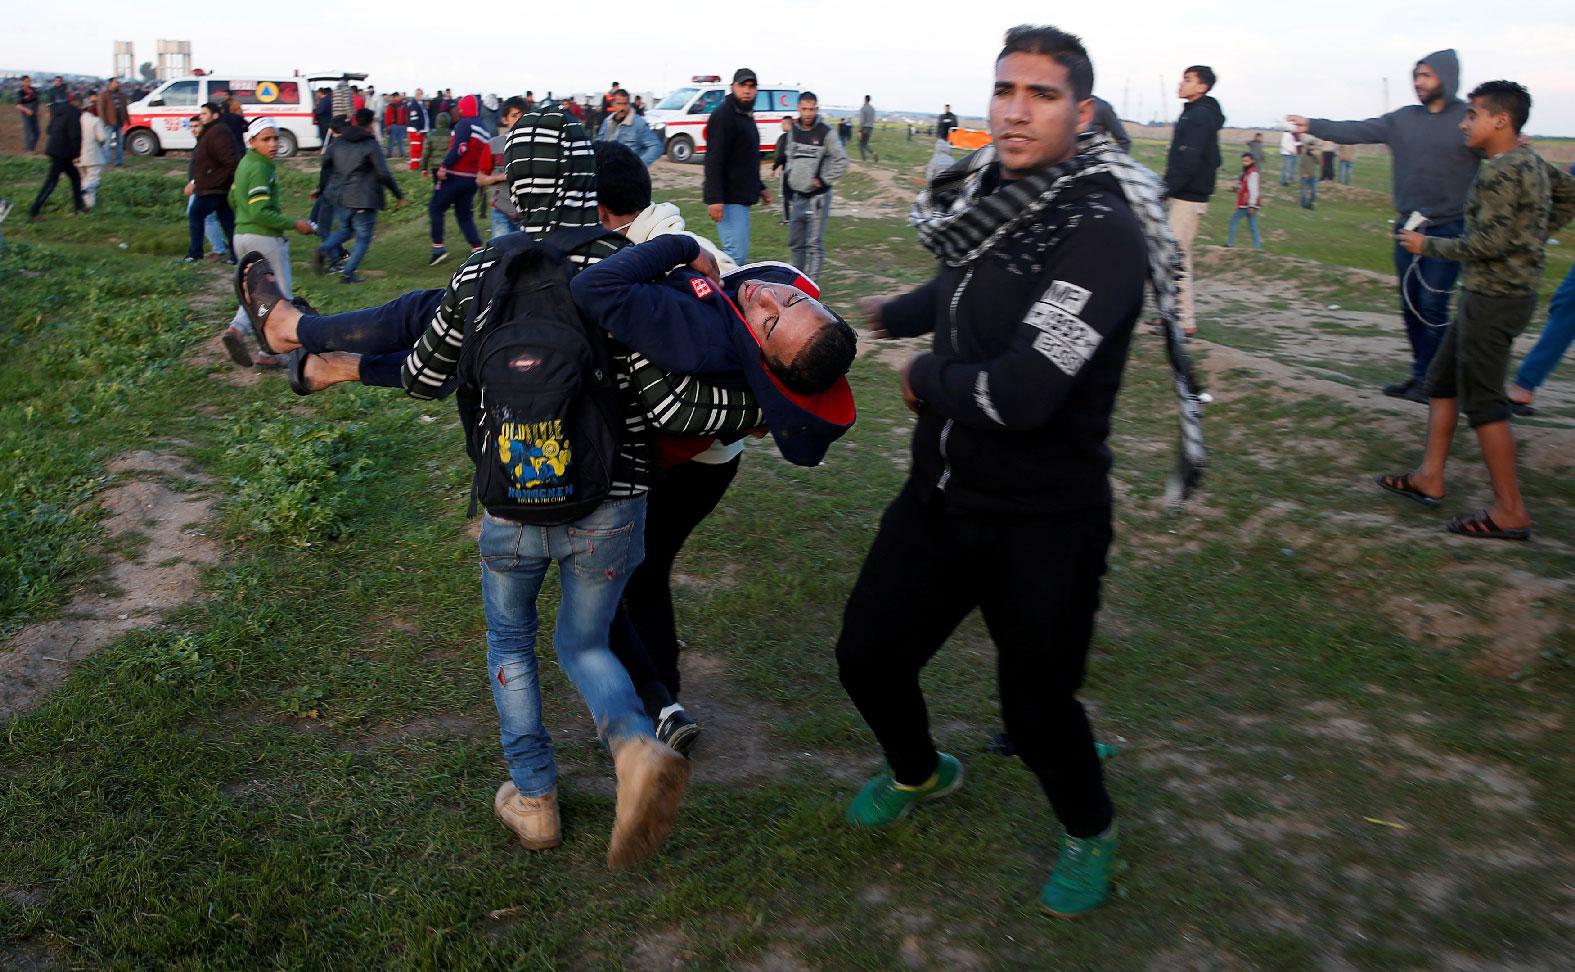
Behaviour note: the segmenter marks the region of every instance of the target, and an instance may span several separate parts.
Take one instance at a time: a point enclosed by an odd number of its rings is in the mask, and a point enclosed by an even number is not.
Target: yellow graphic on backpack
[[[523,503],[560,501],[571,495],[574,487],[565,480],[572,458],[572,451],[560,420],[533,423],[503,422],[498,437],[498,458],[508,475],[510,481],[509,496]]]

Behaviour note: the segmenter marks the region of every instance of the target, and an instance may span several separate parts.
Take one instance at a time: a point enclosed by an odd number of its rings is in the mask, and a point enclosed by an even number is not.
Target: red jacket
[[[1236,204],[1237,208],[1258,208],[1261,204],[1259,169],[1255,166],[1245,168],[1239,178]]]
[[[385,128],[395,126],[407,126],[409,118],[409,108],[404,102],[397,104],[391,104],[386,106],[384,114],[383,124]]]
[[[491,134],[478,123],[479,99],[473,95],[467,95],[459,100],[458,109],[459,119],[454,126],[450,148],[442,164],[448,172],[472,179],[479,173],[490,173],[494,167],[490,144]]]

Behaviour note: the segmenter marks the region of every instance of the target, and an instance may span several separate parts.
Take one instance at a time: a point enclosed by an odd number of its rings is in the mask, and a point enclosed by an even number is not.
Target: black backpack
[[[566,253],[601,237],[624,238],[597,226],[554,231],[536,240],[514,233],[493,246],[499,260],[485,274],[467,326],[456,367],[468,451],[475,467],[471,511],[479,504],[493,516],[533,525],[554,526],[577,521],[595,510],[608,495],[624,428],[623,407],[605,334],[582,317],[569,294],[570,266]]]

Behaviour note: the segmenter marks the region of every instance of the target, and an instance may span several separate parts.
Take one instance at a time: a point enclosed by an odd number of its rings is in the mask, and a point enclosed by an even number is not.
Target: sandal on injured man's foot
[[[235,276],[235,290],[237,298],[250,319],[255,337],[262,351],[270,355],[280,354],[268,342],[265,327],[266,319],[273,308],[286,298],[274,279],[274,272],[270,262],[259,252],[253,251],[246,254],[237,265]]]
[[[305,375],[306,360],[311,356],[304,348],[296,348],[284,356],[284,365],[291,390],[297,395],[306,396],[313,394],[314,390],[310,386]]]
[[[1451,533],[1472,538],[1493,539],[1516,541],[1529,541],[1531,537],[1531,528],[1501,528],[1491,518],[1485,508],[1473,514],[1458,516],[1449,521],[1446,528]]]

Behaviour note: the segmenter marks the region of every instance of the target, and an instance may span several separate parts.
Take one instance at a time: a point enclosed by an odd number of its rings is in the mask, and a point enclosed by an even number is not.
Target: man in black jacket
[[[71,184],[73,208],[78,214],[88,211],[82,199],[81,184],[76,162],[81,152],[81,116],[76,95],[68,95],[64,101],[51,106],[52,112],[48,126],[45,153],[50,161],[50,168],[45,180],[29,211],[29,220],[36,222],[45,203],[54,190],[61,175],[65,175]]]
[[[750,208],[758,201],[770,205],[772,197],[760,177],[760,136],[753,114],[758,82],[755,73],[746,67],[735,71],[730,95],[724,98],[708,118],[705,133],[706,143],[704,197],[709,217],[719,226],[722,248],[739,266],[747,263],[750,240]]]
[[[375,116],[371,109],[363,108],[355,112],[354,122],[324,150],[318,190],[331,205],[334,222],[333,230],[314,254],[314,265],[320,274],[343,252],[343,246],[354,234],[355,244],[341,271],[342,282],[349,285],[365,281],[356,272],[370,248],[378,212],[385,207],[384,187],[392,192],[402,207],[404,200],[403,192],[392,176],[371,130]]]
[[[1181,248],[1183,265],[1179,289],[1182,330],[1189,335],[1195,333],[1194,290],[1195,279],[1192,246],[1199,224],[1206,213],[1208,200],[1215,190],[1216,172],[1221,164],[1218,136],[1225,120],[1220,104],[1209,94],[1216,81],[1215,73],[1207,66],[1195,65],[1185,69],[1177,94],[1186,103],[1175,126],[1167,160],[1164,182],[1170,198],[1169,217],[1171,228]]]
[[[1053,28],[1024,26],[1010,31],[996,65],[989,119],[992,143],[940,176],[915,204],[912,218],[922,242],[942,260],[936,278],[902,298],[866,300],[863,310],[876,338],[934,334],[932,348],[902,368],[901,395],[917,417],[908,482],[888,508],[847,605],[837,653],[841,681],[883,748],[890,769],[866,784],[847,810],[854,827],[893,824],[917,803],[947,795],[962,783],[961,762],[935,749],[918,674],[963,619],[979,607],[997,649],[1001,710],[1019,755],[1036,775],[1067,835],[1040,904],[1053,915],[1080,915],[1105,901],[1115,844],[1114,817],[1087,716],[1076,697],[1094,627],[1111,528],[1110,452],[1105,443],[1135,321],[1141,311],[1150,260],[1145,233],[1170,268],[1175,246],[1164,230],[1157,183],[1100,135],[1091,133],[1093,68],[1079,39]],[[1173,305],[1173,285],[1164,276],[1162,304]]]

